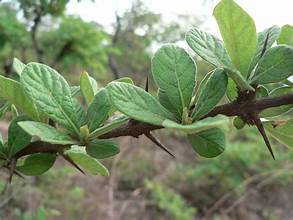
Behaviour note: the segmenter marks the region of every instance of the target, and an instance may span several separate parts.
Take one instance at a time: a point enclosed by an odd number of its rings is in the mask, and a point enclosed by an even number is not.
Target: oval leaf
[[[109,114],[108,114],[111,109],[112,106],[110,102],[108,93],[106,89],[102,87],[96,94],[88,109],[86,118],[88,127],[90,132],[98,128],[101,124],[105,122],[108,117]]]
[[[177,111],[182,115],[184,107],[188,108],[191,100],[196,81],[196,66],[193,60],[190,56],[184,49],[177,46],[173,44],[168,44],[163,46],[157,51],[152,59],[152,73],[153,77],[159,88],[165,91],[168,97],[172,102]]]
[[[86,147],[86,151],[90,156],[95,158],[98,159],[102,159],[110,157],[115,155],[119,153],[121,151],[116,143],[116,142],[108,140],[100,140],[96,139],[98,140],[94,140],[87,145]]]
[[[111,101],[115,106],[118,110],[132,118],[137,120],[156,125],[161,125],[164,120],[167,119],[174,120],[174,116],[169,112],[152,96],[141,88],[127,83],[117,82],[111,82],[107,87],[110,97]]]
[[[80,77],[80,88],[87,104],[89,105],[92,101],[98,89],[96,81],[91,77],[89,76],[87,72],[83,72]]]
[[[221,129],[217,128],[211,128],[211,129],[199,132],[200,133],[190,134],[189,133],[188,138],[193,148],[199,155],[203,157],[210,158],[215,157],[219,155],[224,152],[225,146],[225,135]]]
[[[35,153],[37,154],[32,154],[25,158],[25,159],[21,165],[17,164],[17,165],[16,169],[25,175],[30,176],[35,176],[40,175],[44,173],[50,169],[53,166],[56,159],[56,155],[55,154],[45,153]]]
[[[194,112],[192,116],[194,120],[200,119],[203,116],[210,112],[222,98],[225,94],[227,87],[228,82],[228,78],[224,70],[220,69],[216,69],[213,74],[209,77],[199,92],[199,94],[198,99],[196,103]]]
[[[16,73],[20,76],[22,72],[26,65],[19,60],[20,59],[14,58],[13,61],[13,68]]]
[[[86,152],[85,147],[75,146],[76,145],[72,146],[70,150],[65,151],[65,154],[69,156],[77,165],[79,165],[86,170],[92,174],[95,175],[99,174],[103,176],[109,176],[109,172],[105,166],[95,159],[86,154]]]
[[[129,117],[124,115],[119,115],[119,116],[115,118],[109,123],[103,126],[98,128],[92,132],[90,133],[89,138],[92,140],[118,127],[123,124],[129,120]]]
[[[11,121],[11,122],[8,129],[8,142],[9,152],[9,156],[13,156],[14,155],[18,152],[26,147],[30,143],[31,139],[31,135],[30,135],[21,128],[18,124],[18,122],[31,120],[30,119],[30,118],[26,116],[20,116]]]
[[[265,129],[275,138],[282,143],[289,147],[293,147],[293,119],[283,122],[274,122],[268,121],[270,122],[265,122],[264,125]]]
[[[284,45],[280,45],[272,48],[268,50],[266,54],[263,56],[259,62],[252,79],[252,84],[263,84],[279,82],[286,79],[292,75],[293,75],[293,48],[289,46]]]
[[[252,18],[237,4],[232,0],[221,0],[215,8],[213,14],[216,19],[222,36],[224,41],[225,46],[234,66],[239,70],[244,77],[247,77],[249,65],[255,53],[256,49],[257,42],[256,29],[255,24]]]
[[[277,41],[278,44],[286,44],[290,46],[293,46],[293,26],[288,24],[282,27],[280,36],[278,40]]]
[[[166,108],[166,109],[174,114],[179,121],[181,119],[181,115],[178,111],[173,105],[166,94],[166,92],[161,89],[158,89],[158,98],[161,105]]]
[[[237,99],[238,95],[238,91],[236,83],[231,79],[229,77],[228,81],[226,93],[226,95],[229,100],[229,101],[233,101]]]
[[[28,63],[22,73],[21,77],[21,81],[26,91],[36,104],[47,116],[51,118],[58,123],[77,134],[79,133],[78,124],[79,126],[79,121],[76,115],[74,105],[71,94],[71,90],[68,84],[64,78],[57,72],[53,69],[45,65],[36,63]]]
[[[53,127],[49,125],[39,122],[29,121],[25,121],[23,122],[18,122],[18,125],[26,132],[30,135],[33,136],[38,137],[41,141],[46,142],[53,144],[59,144],[63,145],[74,144],[76,143],[74,141],[70,139],[70,137]]]
[[[29,116],[36,120],[39,119],[38,112],[31,98],[26,94],[22,85],[18,82],[0,75],[0,97],[1,97],[13,104],[18,108]]]
[[[193,50],[196,53],[205,60],[215,66],[218,67],[235,69],[232,64],[225,48],[222,41],[213,35],[200,30],[198,28],[194,28],[190,30],[189,30],[186,35],[186,40],[188,44]]]
[[[251,72],[254,68],[260,59],[265,53],[266,51],[272,47],[273,43],[277,40],[279,36],[281,31],[280,27],[279,27],[275,25],[275,26],[270,27],[259,33],[258,34],[257,43],[257,47],[256,52],[252,61],[250,64],[249,72]]]

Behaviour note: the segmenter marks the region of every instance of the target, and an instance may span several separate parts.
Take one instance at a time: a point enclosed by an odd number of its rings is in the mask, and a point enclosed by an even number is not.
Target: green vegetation
[[[196,27],[191,28],[185,35],[185,40],[191,51],[179,46],[173,41],[183,39],[181,27],[172,32],[176,24],[171,23],[162,25],[159,15],[149,11],[140,0],[121,15],[116,14],[116,23],[111,34],[103,26],[64,14],[68,1],[29,1],[19,0],[3,3],[0,7],[0,41],[0,56],[2,73],[0,77],[1,119],[10,125],[0,141],[0,175],[6,176],[8,181],[1,181],[0,217],[2,213],[1,208],[10,203],[16,205],[3,211],[10,218],[43,220],[58,217],[73,219],[93,218],[93,213],[101,212],[101,219],[106,215],[111,219],[131,219],[132,211],[125,211],[133,201],[116,202],[115,190],[120,189],[122,199],[125,192],[130,192],[136,206],[147,213],[146,219],[178,219],[189,220],[197,218],[214,219],[234,219],[241,212],[233,209],[253,195],[253,190],[265,195],[272,190],[277,193],[276,188],[284,189],[293,179],[291,162],[293,155],[286,147],[293,147],[292,109],[293,105],[292,83],[289,78],[293,76],[293,65],[292,28],[289,24],[282,27],[273,26],[257,33],[253,19],[234,0],[220,0],[213,12],[224,41]],[[144,146],[143,136],[175,158],[173,150],[180,151],[179,161],[157,160],[156,151],[151,156],[131,146],[134,151],[129,154],[128,145],[133,145],[128,137],[139,138],[135,145]],[[30,211],[19,205],[29,196],[38,198]],[[99,193],[99,200],[80,208],[80,203],[90,197],[92,191]],[[82,175],[74,174],[58,158],[63,159]],[[172,152],[153,134],[160,129],[157,135],[172,146]],[[265,219],[280,217],[261,210],[260,214]],[[170,42],[163,45],[151,56],[152,45]],[[18,177],[32,176],[32,187]],[[100,175],[97,187],[91,183],[93,175]],[[265,145],[276,161],[272,160],[264,150]],[[145,88],[139,86],[146,77]],[[45,20],[51,25],[45,29]],[[143,197],[144,201],[137,201],[138,197]],[[84,180],[91,184],[83,186]],[[121,77],[131,72],[130,77]],[[94,204],[100,204],[100,208],[95,208]],[[24,184],[29,190],[22,190]],[[19,11],[23,17],[19,19]],[[117,137],[125,137],[114,141]],[[107,200],[107,204],[99,202]]]

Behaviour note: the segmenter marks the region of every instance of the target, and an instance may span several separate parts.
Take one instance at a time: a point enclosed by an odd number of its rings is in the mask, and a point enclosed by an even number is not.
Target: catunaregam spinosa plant
[[[98,160],[114,156],[119,153],[119,148],[112,138],[123,136],[137,137],[144,135],[172,156],[174,155],[150,132],[157,129],[171,129],[185,133],[192,147],[200,156],[210,158],[220,155],[225,150],[225,134],[230,117],[238,130],[246,124],[256,126],[264,140],[272,156],[274,156],[267,133],[285,145],[293,147],[293,121],[289,114],[281,117],[293,107],[292,83],[287,79],[293,75],[293,26],[287,25],[281,27],[273,26],[257,33],[253,19],[238,5],[232,0],[221,0],[213,11],[221,33],[223,41],[212,35],[194,27],[186,33],[186,41],[190,48],[203,59],[214,66],[213,70],[205,75],[201,82],[197,82],[197,67],[192,57],[182,48],[174,44],[165,44],[152,57],[152,75],[159,90],[156,97],[148,93],[148,85],[145,89],[135,86],[131,78],[123,78],[111,82],[105,87],[99,87],[94,79],[86,73],[81,73],[79,86],[70,86],[58,72],[48,66],[38,63],[24,64],[15,58],[13,66],[19,78],[14,80],[0,75],[0,95],[4,102],[1,111],[2,117],[7,110],[12,112],[13,118],[9,126],[7,140],[0,141],[0,166],[10,171],[10,175],[39,175],[50,169],[59,155],[82,172],[86,171],[92,174],[109,175],[108,169]],[[86,111],[77,100],[80,94],[85,99]],[[227,95],[229,102],[216,106]]]

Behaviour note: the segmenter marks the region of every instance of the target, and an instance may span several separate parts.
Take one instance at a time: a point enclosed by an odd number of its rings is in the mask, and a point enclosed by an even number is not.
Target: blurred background
[[[13,183],[4,191],[6,180],[5,173],[0,172],[0,220],[44,220],[48,219],[67,220],[93,219],[110,220],[125,219],[162,220],[167,219],[182,220],[203,219],[224,220],[228,219],[259,220],[293,220],[293,152],[272,140],[276,157],[276,162],[271,158],[262,140],[254,127],[246,127],[239,132],[231,127],[228,136],[227,150],[216,159],[203,159],[196,155],[182,134],[168,131],[158,131],[154,134],[176,155],[176,159],[171,158],[143,137],[138,139],[126,137],[116,139],[120,144],[121,152],[118,156],[103,161],[111,172],[110,178],[80,174],[60,158],[54,168],[42,176],[22,179],[15,177]],[[15,56],[25,63],[33,61],[44,63],[56,69],[73,85],[77,85],[81,71],[86,71],[97,80],[101,86],[114,79],[126,76],[132,77],[137,85],[143,86],[147,76],[150,76],[150,59],[157,48],[164,43],[175,42],[189,50],[184,41],[185,32],[191,27],[197,26],[218,36],[219,32],[212,16],[212,10],[219,0],[97,0],[93,1],[81,0],[1,0],[0,5],[0,73],[11,78],[16,77],[11,65]],[[293,0],[267,1],[239,0],[237,1],[255,20],[258,32],[273,25],[293,24]],[[199,81],[212,67],[193,54],[198,66]],[[5,137],[10,116],[6,114],[6,119],[0,123],[0,131]],[[155,95],[155,86],[150,78],[152,91]]]

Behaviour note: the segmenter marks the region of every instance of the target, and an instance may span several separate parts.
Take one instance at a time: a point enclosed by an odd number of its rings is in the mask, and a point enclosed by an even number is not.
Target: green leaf
[[[43,111],[45,114],[56,122],[62,125],[72,132],[79,134],[79,120],[77,117],[76,112],[71,94],[71,91],[69,86],[65,79],[57,72],[53,69],[43,64],[33,63],[28,63],[24,69],[20,78],[25,90],[34,101],[41,111]]]
[[[19,60],[20,59],[14,58],[13,61],[13,68],[16,73],[20,76],[22,72],[26,65]]]
[[[40,175],[46,172],[47,171],[53,166],[56,159],[56,155],[55,154],[45,153],[35,153],[37,154],[32,154],[27,157],[26,158],[23,162],[22,164],[17,164],[17,165],[16,169],[25,175],[30,176],[35,176]]]
[[[174,116],[169,112],[152,96],[141,88],[130,84],[119,82],[111,82],[107,87],[110,97],[111,101],[118,110],[127,115],[131,118],[148,123],[156,125],[161,125],[164,120],[167,119],[173,120]]]
[[[116,142],[109,140],[102,140],[96,139],[89,143],[86,147],[86,151],[90,156],[95,158],[98,159],[102,159],[114,156],[120,152],[120,150]]]
[[[109,172],[105,166],[95,159],[86,154],[86,152],[85,147],[82,147],[74,145],[69,150],[65,151],[65,154],[69,156],[75,163],[91,173],[91,174],[95,175],[99,174],[103,176],[109,176]]]
[[[8,102],[4,102],[4,103],[0,108],[0,118],[1,120],[4,116],[5,117],[6,112],[8,111],[11,106],[12,105]]]
[[[75,112],[77,120],[77,124],[78,126],[76,127],[80,127],[84,125],[85,123],[86,125],[86,115],[82,105],[77,101],[79,100],[73,99],[73,103],[75,110]]]
[[[26,132],[30,135],[33,136],[38,137],[41,141],[46,142],[53,144],[63,144],[61,145],[75,144],[75,142],[74,141],[70,139],[70,137],[53,127],[49,125],[39,122],[29,121],[25,121],[23,122],[18,122],[18,125]]]
[[[265,55],[261,58],[256,69],[252,79],[252,84],[263,84],[279,82],[286,79],[292,75],[293,75],[293,48],[289,46],[284,45],[280,45],[272,48],[267,51]]]
[[[224,152],[225,146],[225,135],[223,131],[221,129],[217,128],[211,128],[211,129],[199,132],[200,133],[190,134],[187,136],[190,141],[194,150],[202,157],[211,158],[215,157],[219,155]]]
[[[158,98],[161,105],[166,108],[166,109],[174,114],[179,121],[181,117],[181,116],[177,109],[175,108],[171,102],[166,94],[166,92],[161,89],[158,89]]]
[[[255,95],[256,99],[260,99],[268,96],[269,94],[268,90],[263,86],[258,86],[256,89],[256,93]]]
[[[209,117],[195,122],[191,124],[185,125],[183,125],[167,119],[163,122],[162,126],[166,128],[169,128],[185,132],[186,133],[190,134],[198,132],[209,129],[214,127],[218,127],[223,126],[224,129],[229,121],[228,117],[222,115],[218,115],[214,117]]]
[[[293,46],[293,26],[288,24],[282,27],[280,36],[278,40],[277,41],[278,44],[286,44],[290,46]]]
[[[264,126],[267,131],[275,138],[282,143],[289,147],[293,147],[293,119],[289,120],[284,123],[285,122],[278,123],[269,121],[264,123]]]
[[[226,94],[229,100],[229,101],[233,101],[236,100],[237,96],[238,98],[238,91],[236,83],[231,79],[229,77],[227,87]]]
[[[37,109],[36,108],[32,100],[25,92],[21,84],[18,82],[0,75],[0,97],[1,97],[13,104],[18,108],[29,116],[36,120],[39,118]]]
[[[194,120],[200,119],[203,116],[210,112],[222,98],[225,94],[227,87],[228,82],[228,78],[224,70],[222,69],[216,69],[212,75],[207,79],[206,83],[202,86],[201,91],[199,91],[199,94],[198,99],[195,106],[195,110],[192,116]]]
[[[9,157],[13,156],[14,155],[18,152],[23,149],[28,145],[29,145],[31,140],[31,136],[21,128],[18,124],[18,122],[22,121],[26,121],[31,120],[29,117],[25,116],[20,116],[11,121],[11,122],[8,129],[8,139],[9,153]]]
[[[97,91],[98,90],[96,81],[91,77],[89,76],[87,72],[83,72],[80,77],[80,88],[87,104],[89,105],[92,101]]]
[[[114,81],[118,82],[122,82],[131,84],[135,85],[134,84],[133,80],[129,77],[124,77],[120,78]]]
[[[11,116],[12,114],[12,119],[16,118],[19,114],[15,105],[11,104],[10,108]]]
[[[193,91],[196,83],[196,66],[193,60],[190,56],[184,49],[179,47],[174,44],[168,44],[163,46],[157,51],[152,59],[152,73],[153,77],[159,88],[165,91],[168,97],[172,102],[174,106],[181,115],[183,114],[183,109],[188,108],[191,100]]]
[[[70,88],[72,97],[74,97],[79,94],[80,90],[80,86],[71,86]]]
[[[112,106],[109,99],[108,91],[104,88],[101,88],[96,94],[88,109],[86,119],[87,117],[87,124],[90,131],[90,132],[96,129],[107,120],[109,111],[110,111]]]
[[[111,122],[107,124],[102,127],[98,128],[92,132],[90,133],[89,137],[90,139],[94,139],[118,127],[123,124],[130,119],[128,117],[124,115],[121,115],[119,116],[111,121]]]
[[[227,52],[224,46],[222,41],[213,35],[200,30],[197,28],[193,28],[187,32],[186,36],[186,40],[188,44],[193,50],[196,53],[205,60],[215,66],[218,67],[226,68],[235,69],[232,64]]]
[[[6,146],[5,148],[5,146],[2,139],[2,135],[0,133],[0,161],[2,160],[6,160],[8,158],[8,154],[7,150],[8,150]],[[1,168],[1,163],[0,166]]]
[[[279,27],[275,25],[275,26],[270,27],[259,33],[258,32],[257,45],[256,52],[252,61],[250,64],[249,72],[251,72],[259,61],[261,57],[265,54],[266,51],[272,47],[273,43],[277,40],[279,36],[281,31],[280,27]]]
[[[232,0],[221,0],[215,8],[213,14],[216,19],[222,36],[224,41],[225,46],[234,66],[239,70],[245,78],[248,74],[249,65],[255,53],[256,49],[257,42],[256,29],[253,19],[237,4]]]
[[[248,82],[241,74],[239,71],[235,71],[233,72],[228,69],[225,69],[225,70],[227,74],[236,84],[240,91],[245,91],[247,90],[254,91],[254,89]]]
[[[265,109],[265,110],[261,112],[260,116],[263,117],[272,117],[277,116],[283,114],[287,112],[291,109],[293,108],[293,107],[292,103],[291,105],[284,105],[276,107]],[[291,93],[293,92],[293,88],[292,87],[284,86],[285,87],[280,87],[273,90],[269,93],[269,97],[276,97]]]

